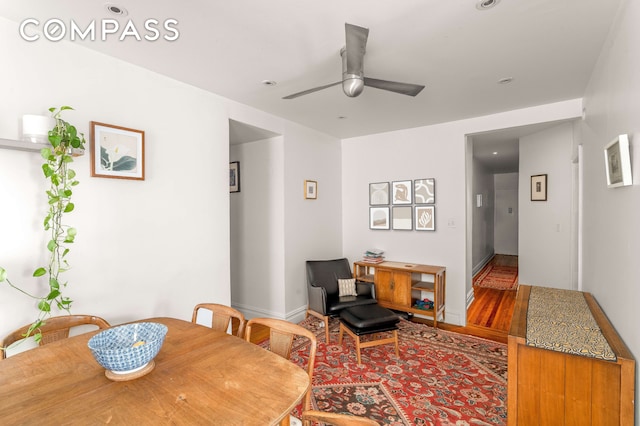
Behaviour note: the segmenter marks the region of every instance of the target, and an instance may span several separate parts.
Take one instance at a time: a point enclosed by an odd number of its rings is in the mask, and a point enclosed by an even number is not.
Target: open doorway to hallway
[[[467,312],[467,326],[488,328],[506,334],[508,333],[513,312],[518,283],[518,256],[510,255],[495,255],[485,267],[474,276],[473,283],[475,297]]]
[[[519,281],[526,284],[570,289],[577,286],[579,273],[578,230],[580,205],[579,198],[579,174],[575,165],[579,163],[578,149],[579,137],[571,120],[492,131],[468,136],[467,151],[467,207],[469,230],[467,234],[468,271],[467,280],[467,326],[495,328],[504,334],[508,332],[507,321],[496,320],[497,312],[509,312],[510,296],[505,290],[486,288],[477,285],[473,279],[495,254],[516,256]],[[549,183],[545,188],[544,200],[531,198],[532,178],[543,175]],[[511,162],[499,157],[514,151]]]

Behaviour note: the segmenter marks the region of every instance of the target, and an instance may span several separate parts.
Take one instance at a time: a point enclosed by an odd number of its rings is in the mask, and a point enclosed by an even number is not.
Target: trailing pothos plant
[[[48,134],[48,140],[52,146],[41,149],[41,155],[44,160],[42,171],[49,184],[47,192],[48,210],[43,222],[44,228],[50,235],[46,247],[49,254],[47,265],[38,267],[33,273],[33,277],[48,277],[48,285],[47,294],[40,296],[34,295],[13,284],[7,276],[6,270],[0,266],[0,282],[5,282],[10,286],[30,297],[37,300],[38,317],[30,326],[24,337],[33,336],[38,343],[42,337],[39,330],[51,313],[52,306],[70,313],[72,300],[62,294],[63,290],[68,284],[62,280],[61,274],[68,270],[70,266],[66,259],[69,252],[68,245],[74,242],[76,234],[76,229],[63,223],[64,215],[73,211],[75,206],[71,200],[73,188],[80,183],[76,178],[76,173],[69,166],[73,161],[72,153],[74,149],[84,149],[85,139],[83,134],[78,132],[75,127],[61,118],[62,111],[74,109],[68,106],[49,109],[55,121],[55,126]]]

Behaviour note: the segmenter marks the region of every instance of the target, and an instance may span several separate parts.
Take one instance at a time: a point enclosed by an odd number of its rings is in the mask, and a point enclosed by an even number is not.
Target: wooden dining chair
[[[203,303],[195,306],[192,317],[192,323],[196,323],[199,310],[204,309],[212,312],[211,329],[227,332],[229,331],[229,327],[231,324],[231,334],[232,334],[243,339],[246,321],[243,314],[237,310],[231,307],[225,305],[212,303]]]
[[[307,410],[302,413],[302,418],[303,426],[311,426],[313,421],[335,426],[380,426],[379,423],[371,419],[353,415],[341,414],[325,412],[313,410]]]
[[[251,334],[254,326],[258,325],[269,329],[269,350],[289,360],[295,336],[302,336],[310,341],[307,370],[311,384],[312,383],[315,360],[317,348],[317,340],[315,335],[310,331],[299,325],[284,320],[269,318],[253,318],[247,322],[245,333],[245,340],[251,343]],[[311,408],[311,385],[305,396],[303,410],[307,410]],[[288,425],[288,417],[281,425]]]
[[[47,318],[44,323],[37,331],[41,333],[42,337],[39,343],[40,346],[60,340],[68,338],[70,330],[75,327],[87,325],[93,325],[100,329],[105,329],[110,327],[109,323],[100,317],[88,315],[64,315]],[[25,339],[25,335],[28,331],[31,325],[31,323],[14,331],[3,338],[0,342],[1,359],[6,359],[6,349],[15,342]]]

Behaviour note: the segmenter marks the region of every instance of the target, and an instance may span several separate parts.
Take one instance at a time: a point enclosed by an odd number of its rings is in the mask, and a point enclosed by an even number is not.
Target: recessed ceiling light
[[[505,77],[507,78],[502,78],[498,80],[498,83],[501,84],[508,84],[514,81],[513,77]]]
[[[122,7],[110,3],[106,3],[105,6],[107,10],[111,13],[115,15],[124,16],[128,14],[127,10]]]
[[[272,80],[264,80],[263,79],[262,84],[268,86],[274,86],[278,83]]]
[[[498,155],[498,153],[499,152],[495,151],[491,154],[496,155]]]
[[[476,4],[476,8],[479,10],[485,10],[490,9],[497,5],[500,1],[501,0],[478,0]]]

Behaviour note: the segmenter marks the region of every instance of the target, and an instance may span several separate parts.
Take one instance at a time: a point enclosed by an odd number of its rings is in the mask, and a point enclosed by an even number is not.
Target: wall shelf
[[[0,148],[33,152],[39,152],[43,148],[51,147],[51,145],[47,143],[35,143],[26,141],[22,141],[0,138]],[[72,149],[72,156],[76,157],[84,155],[85,150],[81,149]]]
[[[41,143],[34,143],[26,141],[22,141],[0,138],[0,148],[16,150],[35,152],[40,152],[41,149],[50,146],[49,144]]]

